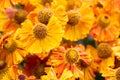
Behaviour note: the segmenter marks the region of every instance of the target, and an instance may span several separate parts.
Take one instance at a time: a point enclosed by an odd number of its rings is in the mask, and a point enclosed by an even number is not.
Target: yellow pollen
[[[41,23],[37,24],[36,24],[33,29],[33,31],[35,38],[40,39],[44,39],[47,35],[47,30],[46,25],[45,25]]]
[[[70,48],[70,49],[66,51],[65,58],[67,62],[71,64],[76,63],[79,59],[79,53],[76,49],[72,48]]]

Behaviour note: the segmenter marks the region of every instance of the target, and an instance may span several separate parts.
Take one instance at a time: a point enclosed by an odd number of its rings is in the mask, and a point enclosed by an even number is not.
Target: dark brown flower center
[[[47,30],[46,25],[45,25],[41,23],[40,23],[36,25],[35,25],[33,29],[33,31],[35,38],[40,39],[44,39],[45,38],[47,34]]]
[[[116,72],[116,80],[120,80],[120,68],[118,68],[118,70]]]
[[[49,20],[53,14],[52,10],[48,8],[44,8],[41,10],[40,11],[38,14],[38,21],[44,24],[48,24]]]
[[[104,29],[105,28],[110,24],[110,16],[106,14],[102,14],[104,15],[100,15],[98,21],[99,26]]]
[[[112,50],[109,44],[105,43],[100,43],[102,44],[99,44],[97,48],[98,52],[98,56],[101,58],[106,58],[110,57],[113,51]]]
[[[3,44],[3,48],[9,53],[10,53],[14,52],[17,48],[17,43],[12,39],[7,39],[9,40],[5,40]]]
[[[24,10],[18,10],[15,14],[14,18],[16,22],[16,23],[20,24],[25,21],[27,14],[28,13]]]
[[[68,10],[68,19],[69,19],[67,23],[73,26],[79,23],[80,17],[79,13],[78,12],[74,10],[70,10],[69,12]]]
[[[70,49],[66,51],[65,58],[67,62],[71,64],[76,63],[79,59],[79,53],[76,49],[72,48],[70,48]]]

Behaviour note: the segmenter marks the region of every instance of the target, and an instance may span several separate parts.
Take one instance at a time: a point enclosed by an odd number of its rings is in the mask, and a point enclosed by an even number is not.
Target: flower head
[[[4,56],[1,56],[0,59],[5,60],[7,62],[7,66],[12,66],[13,64],[17,64],[21,62],[19,61],[22,61],[24,55],[25,57],[25,52],[23,48],[22,50],[21,44],[14,39],[12,38],[14,37],[10,36],[12,34],[8,33],[10,34],[5,34],[1,39],[1,43],[0,47],[1,53],[0,54]]]
[[[75,41],[85,38],[89,33],[89,32],[92,27],[92,25],[94,21],[94,15],[92,10],[89,5],[86,4],[88,3],[83,3],[81,7],[79,8],[81,9],[75,9],[69,10],[67,11],[68,19],[67,25],[65,26],[65,30],[64,37],[66,40]],[[69,36],[70,35],[72,36]]]

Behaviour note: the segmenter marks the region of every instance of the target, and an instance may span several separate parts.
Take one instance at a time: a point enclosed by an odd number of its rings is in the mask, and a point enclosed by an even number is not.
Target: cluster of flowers
[[[120,80],[120,41],[119,37],[120,33],[120,0],[1,0],[0,3],[0,80]],[[98,74],[102,77],[99,79],[96,74]]]

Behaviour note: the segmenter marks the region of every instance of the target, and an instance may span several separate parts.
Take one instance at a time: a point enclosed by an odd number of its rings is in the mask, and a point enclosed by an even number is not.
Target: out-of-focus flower
[[[28,13],[35,8],[35,7],[30,4],[28,0],[24,0],[27,2],[25,4],[23,0],[21,3],[21,0],[1,0],[5,3],[2,4],[7,3],[7,1],[10,1],[12,5],[13,6],[9,6],[5,8],[2,10],[0,10],[0,22],[1,20],[0,26],[2,29],[3,33],[5,33],[11,31],[17,31],[15,30],[19,27],[21,27],[21,23],[24,22],[26,18]]]
[[[90,33],[95,40],[101,42],[106,42],[113,41],[118,38],[119,34],[119,29],[117,29],[117,26],[113,25],[109,25],[112,21],[114,19],[109,17],[111,16],[104,14],[102,15],[98,18],[102,20],[100,21],[101,20],[97,21],[100,22],[98,24],[94,24],[94,26],[91,30]],[[116,33],[113,33],[114,32]]]
[[[108,69],[101,75],[105,77],[105,80],[120,80],[120,67],[114,69],[110,68],[106,68]]]
[[[49,55],[43,59],[42,59],[37,55],[27,55],[24,60],[25,62],[22,69],[23,70],[23,74],[24,72],[28,77],[29,78],[33,77],[32,76],[37,79],[38,79],[42,78],[40,77],[46,74],[47,72],[48,74],[47,70],[49,69],[49,65],[46,64],[48,60],[50,55]]]
[[[116,68],[120,67],[120,39],[118,38],[114,45],[113,50],[115,54],[115,60],[114,64],[115,64],[114,68]]]
[[[67,40],[73,41],[77,41],[77,40],[85,38],[89,33],[89,32],[92,27],[94,20],[94,14],[92,10],[88,4],[87,3],[83,3],[81,7],[79,8],[81,9],[76,9],[78,8],[71,10],[70,10],[67,12],[68,16],[68,21],[66,27],[65,25],[65,29],[64,38]]]
[[[66,69],[64,70],[60,78],[57,78],[55,71],[53,68],[50,68],[49,73],[48,71],[47,75],[43,75],[41,79],[42,80],[52,80],[50,79],[55,80],[73,80],[71,79],[73,75],[72,72]]]
[[[12,65],[20,63],[23,59],[23,58],[25,55],[26,54],[24,49],[22,47],[21,49],[21,44],[18,42],[14,40],[14,37],[13,39],[11,35],[10,37],[11,33],[10,33],[3,35],[3,37],[1,38],[0,47],[0,51],[1,49],[0,54],[1,55],[0,58],[1,60],[5,60],[5,61],[7,64],[7,66],[12,66]]]
[[[0,26],[0,31],[3,32],[3,25],[5,22],[7,17],[6,16],[3,11],[0,11],[0,23],[1,21]]]
[[[0,60],[0,78],[1,80],[5,72],[7,72],[8,69],[7,64],[4,60]]]
[[[23,0],[25,1],[21,0],[1,0],[0,6],[0,10],[3,10],[7,8],[12,7],[15,5],[16,5],[20,4],[25,6],[31,3],[29,3],[29,0]],[[30,8],[32,8],[31,6]]]
[[[114,12],[108,11],[110,10],[105,10],[105,9],[101,3],[99,1],[97,4],[93,6],[94,8],[93,9],[95,17],[96,15],[96,20],[94,24],[92,29],[91,29],[90,33],[95,40],[101,42],[106,42],[113,41],[118,38],[119,34],[119,19],[118,18],[119,14]],[[99,7],[98,5],[99,3]],[[114,32],[116,33],[113,33]]]
[[[4,73],[2,74],[4,75],[0,76],[0,80],[27,80],[27,76],[24,74],[23,74],[21,70],[20,71],[16,65],[12,65],[11,67],[6,67],[6,71],[5,69],[1,71],[0,75],[1,74]],[[3,66],[0,67],[3,68]],[[4,66],[5,68],[5,65]],[[6,64],[6,66],[7,66],[7,65]]]
[[[27,11],[26,11],[22,9],[17,9],[10,7],[12,8],[7,8],[3,11],[0,13],[3,13],[3,17],[2,14],[0,19],[2,22],[0,26],[2,27],[3,34],[4,33],[11,31],[14,31],[14,33],[17,29],[18,28],[22,25],[20,25],[23,21],[24,23],[24,19],[25,20],[27,15]]]
[[[112,12],[120,12],[120,1],[118,0],[111,0],[113,1],[109,0],[98,0],[103,6],[106,10],[108,10]]]
[[[106,71],[108,67],[113,68],[114,68],[114,67],[115,53],[112,48],[114,47],[112,46],[107,43],[99,43],[101,44],[97,45],[97,49],[95,50],[94,48],[94,50],[99,58],[97,58],[101,61],[97,64],[99,64],[99,71],[100,73],[104,73],[104,71]]]
[[[95,74],[94,74],[97,70],[98,72],[99,65],[99,61],[100,63],[99,58],[96,58],[98,57],[94,54],[94,52],[95,54],[94,49],[92,46],[88,45],[86,48],[87,54],[86,53],[82,55],[81,53],[81,55],[82,59],[79,60],[78,65],[79,67],[80,65],[80,67],[83,72],[84,76],[82,76],[82,80],[93,80],[95,78]]]

